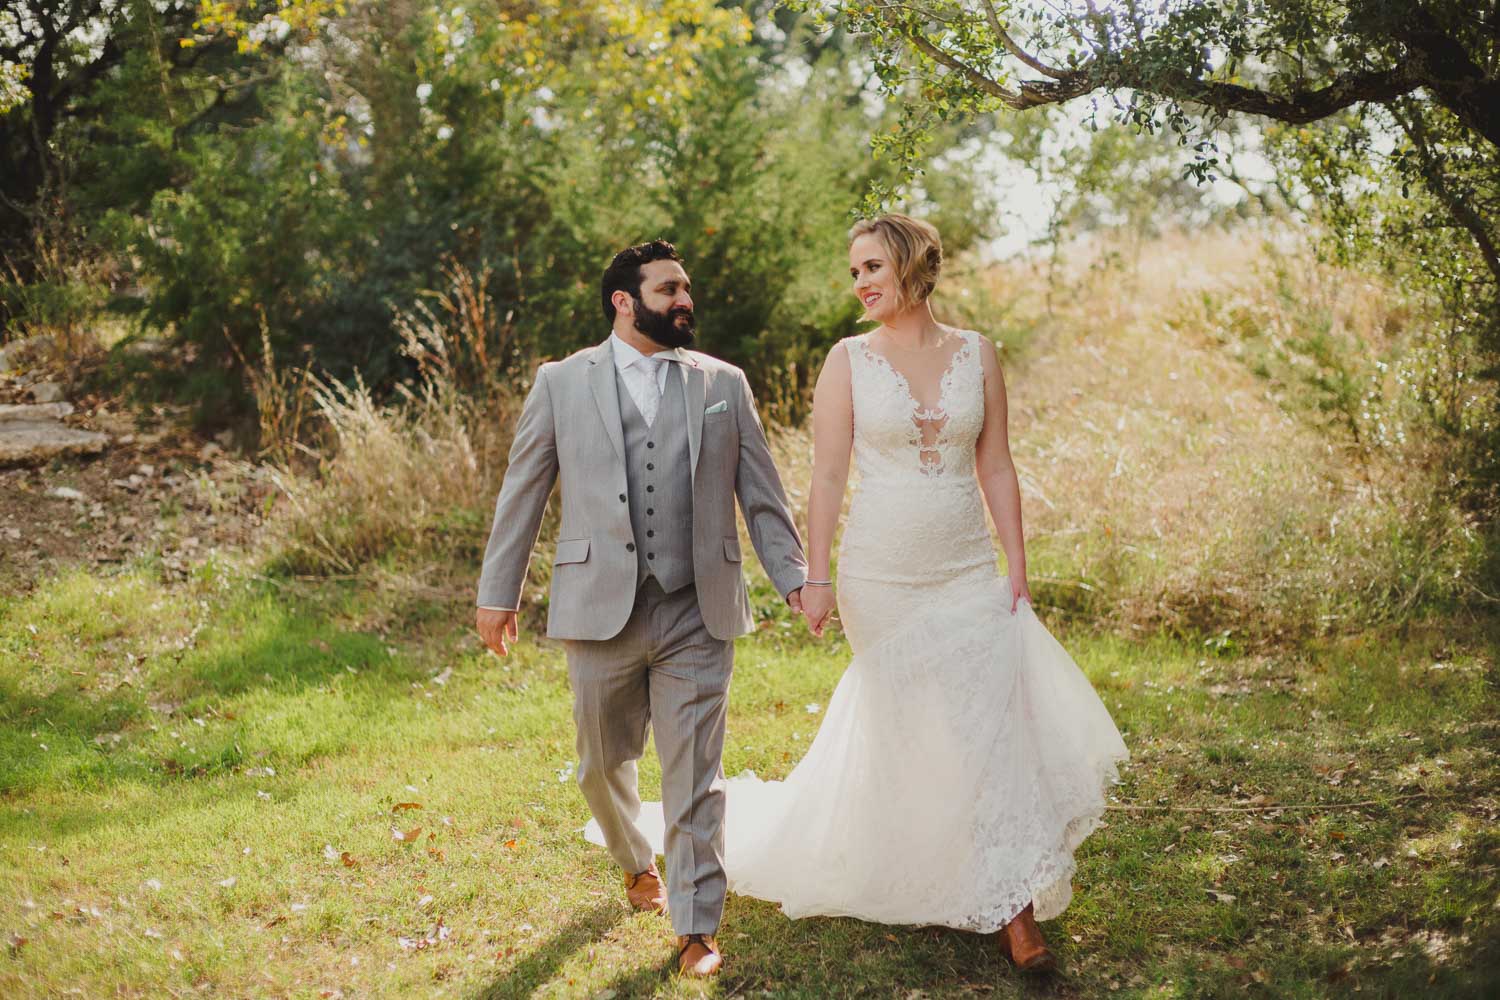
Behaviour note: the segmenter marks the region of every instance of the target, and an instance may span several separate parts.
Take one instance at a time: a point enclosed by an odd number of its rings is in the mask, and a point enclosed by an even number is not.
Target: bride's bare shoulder
[[[850,364],[850,352],[853,346],[852,342],[857,341],[857,337],[846,337],[836,342],[825,357],[823,366],[824,370],[831,369],[848,371]]]

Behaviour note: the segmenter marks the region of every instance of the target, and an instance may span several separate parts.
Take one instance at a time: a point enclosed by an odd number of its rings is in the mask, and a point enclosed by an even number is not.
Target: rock
[[[87,501],[87,496],[80,491],[69,487],[52,487],[47,490],[45,495],[48,497],[73,501]]]
[[[69,415],[75,411],[72,403],[65,401],[33,404],[14,404],[0,405],[0,422],[14,420],[24,420],[37,421],[56,420]]]
[[[72,428],[52,421],[8,420],[0,423],[0,465],[40,463],[56,457],[96,454],[104,450],[110,440],[106,434]]]
[[[39,404],[56,403],[65,399],[65,392],[62,386],[54,382],[42,382],[32,386],[30,391],[34,401]]]
[[[10,343],[0,349],[0,371],[20,369],[51,357],[55,352],[55,342],[50,336],[38,335]]]
[[[168,344],[160,340],[143,340],[132,341],[124,345],[123,349],[126,354],[136,357],[154,357],[162,354],[168,349]]]

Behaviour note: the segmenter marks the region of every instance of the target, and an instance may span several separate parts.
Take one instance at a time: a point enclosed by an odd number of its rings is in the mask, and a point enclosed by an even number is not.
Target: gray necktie
[[[641,410],[643,418],[648,427],[653,425],[657,415],[662,394],[659,380],[661,366],[665,363],[665,359],[652,356],[643,356],[638,362],[646,377],[646,384],[641,395]]]

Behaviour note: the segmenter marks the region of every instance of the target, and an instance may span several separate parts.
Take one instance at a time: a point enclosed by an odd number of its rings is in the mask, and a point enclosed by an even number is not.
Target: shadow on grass
[[[382,635],[351,627],[348,620],[382,595],[325,585],[310,598],[266,585],[211,609],[193,648],[159,653],[150,660],[143,676],[115,676],[120,668],[101,650],[88,654],[101,666],[99,675],[63,671],[46,687],[28,685],[20,675],[0,676],[0,799],[40,788],[130,780],[203,777],[223,773],[244,764],[232,730],[211,755],[193,758],[170,750],[149,756],[130,739],[131,731],[150,725],[180,725],[196,718],[233,722],[233,701],[266,690],[288,698],[334,681],[361,685],[365,695],[394,699],[408,696],[410,682],[423,676],[419,665],[388,653]],[[432,617],[432,607],[381,609]]]
[[[481,1000],[510,1000],[532,996],[539,988],[553,979],[572,956],[589,945],[601,941],[626,915],[626,911],[616,903],[599,905],[575,917],[502,977],[482,988],[475,996]],[[608,985],[617,996],[626,997],[647,994],[662,982],[670,970],[670,964],[663,963],[657,966],[646,966],[623,973]]]

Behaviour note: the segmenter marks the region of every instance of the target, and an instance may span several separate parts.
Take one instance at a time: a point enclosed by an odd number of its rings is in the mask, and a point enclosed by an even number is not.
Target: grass
[[[1022,983],[978,936],[830,919],[787,921],[770,904],[731,896],[724,926],[728,969],[706,988],[670,977],[670,931],[660,919],[628,913],[609,860],[576,833],[588,816],[570,775],[574,758],[565,669],[557,646],[528,640],[504,663],[480,652],[463,627],[467,603],[342,581],[266,580],[220,561],[184,583],[165,584],[145,565],[109,578],[72,572],[0,604],[0,925],[11,943],[0,963],[0,993],[9,996],[429,996],[962,995],[1167,996],[1485,995],[1500,984],[1495,629],[1411,631],[1318,643],[1270,655],[1163,638],[1138,641],[1074,630],[1061,635],[1110,706],[1134,754],[1117,799],[1145,809],[1116,811],[1082,850],[1074,905],[1046,929],[1067,971],[1044,987]],[[783,776],[805,750],[848,653],[841,640],[813,646],[772,614],[760,634],[739,644],[725,769]],[[652,756],[642,771],[645,794],[654,796],[659,780]]]

